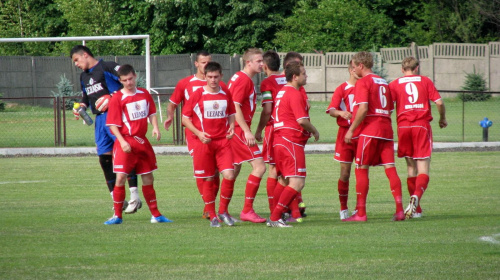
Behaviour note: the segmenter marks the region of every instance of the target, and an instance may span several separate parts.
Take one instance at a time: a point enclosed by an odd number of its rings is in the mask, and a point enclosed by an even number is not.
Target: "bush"
[[[474,93],[463,93],[459,95],[460,99],[465,102],[470,101],[484,101],[490,99],[492,95],[489,93],[483,93],[488,90],[486,80],[481,73],[477,73],[474,65],[473,73],[466,73],[466,79],[461,89],[468,91],[479,91]]]
[[[60,76],[61,80],[60,81],[56,86],[58,90],[58,92],[57,93],[52,91],[52,95],[55,97],[70,97],[79,95],[79,93],[77,92],[73,92],[73,85],[70,80],[65,77],[65,74],[64,74]],[[74,102],[78,102],[79,100],[75,98],[70,99],[66,98],[65,100],[64,109],[69,110],[73,109],[73,106]]]
[[[2,92],[1,94],[0,92],[0,111],[4,111],[5,109],[5,103],[1,99],[3,96]]]

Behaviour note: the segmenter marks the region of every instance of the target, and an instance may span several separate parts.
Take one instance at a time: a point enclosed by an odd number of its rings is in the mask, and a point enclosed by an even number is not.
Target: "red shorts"
[[[306,177],[306,164],[305,157],[304,146],[290,141],[280,136],[276,136],[278,137],[274,137],[274,154],[277,159],[276,163],[276,167],[277,173],[285,178],[292,177]]]
[[[194,148],[193,157],[194,177],[199,178],[203,178],[214,177],[216,170],[220,170],[221,173],[225,170],[234,170],[232,152],[229,139],[221,138],[221,139],[213,140],[207,144],[203,144],[201,141],[194,139],[191,141],[195,147]]]
[[[355,144],[357,141],[357,139],[351,140],[353,141],[349,144],[345,143],[345,135],[347,132],[349,128],[347,127],[339,127],[339,128],[336,141],[335,148],[334,160],[345,163],[352,163],[356,153],[356,148]]]
[[[392,140],[388,140],[377,138],[370,137],[366,136],[360,136],[358,140],[357,147],[356,157],[355,161],[357,166],[366,165],[373,166],[391,164],[395,164],[394,155],[394,143]]]
[[[262,150],[264,162],[270,164],[275,164],[274,156],[273,143],[273,130],[274,130],[272,125],[269,125],[265,127],[265,129],[263,141],[263,148]]]
[[[249,147],[245,144],[245,140],[244,133],[239,126],[234,128],[234,132],[235,130],[234,136],[230,141],[232,149],[233,154],[234,164],[242,164],[243,162],[255,160],[257,158],[262,158],[262,153],[257,145]]]
[[[135,169],[137,175],[146,174],[150,173],[157,169],[157,162],[153,148],[147,138],[142,139],[138,137],[124,136],[125,140],[131,145],[131,152],[127,153],[123,152],[119,141],[116,140],[113,147],[113,173],[123,173],[128,174]]]
[[[415,159],[423,159],[431,157],[433,143],[431,125],[427,122],[420,122],[416,123],[404,122],[398,125],[398,157],[409,157]]]

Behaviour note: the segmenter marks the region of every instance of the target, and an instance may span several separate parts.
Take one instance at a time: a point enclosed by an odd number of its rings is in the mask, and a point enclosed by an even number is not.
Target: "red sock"
[[[270,211],[272,212],[274,204],[273,200],[274,194],[274,190],[278,182],[279,181],[275,178],[269,178],[269,177],[267,178],[266,187],[267,193]]]
[[[297,219],[302,217],[300,212],[299,205],[298,194],[297,197],[294,199],[292,201],[289,206],[290,211],[293,218]]]
[[[222,180],[220,196],[219,211],[220,214],[227,213],[228,211],[228,206],[231,200],[234,190],[234,188],[235,180],[230,180],[224,179]]]
[[[294,199],[297,196],[298,192],[292,188],[288,186],[286,187],[285,187],[279,199],[277,204],[272,213],[270,218],[272,221],[276,221],[280,219],[283,212],[285,212],[290,204]]]
[[[358,210],[357,215],[362,217],[367,215],[366,214],[366,202],[367,196],[369,189],[369,182],[368,169],[355,168],[356,184],[356,190],[357,198],[356,209]]]
[[[349,186],[349,181],[347,181],[345,182],[339,179],[338,182],[338,189],[340,205],[340,211],[348,209],[348,203],[347,205],[348,200]]]
[[[157,204],[156,194],[153,185],[143,185],[142,187],[142,191],[147,204],[153,216],[156,217],[160,216],[161,214],[158,209]]]
[[[274,191],[273,200],[273,204],[271,212],[272,214],[272,212],[276,206],[281,195],[285,187],[286,186],[284,186],[278,182],[275,187]]]
[[[429,176],[426,174],[419,174],[416,179],[416,188],[414,194],[418,196],[419,200],[419,202],[421,198],[426,189],[427,189],[429,181]]]
[[[214,186],[214,196],[217,197],[220,187],[220,175],[221,174],[217,173],[214,178],[213,182]]]
[[[418,177],[408,177],[407,179],[407,183],[408,191],[410,196],[414,194],[415,190],[416,182],[416,178]]]
[[[114,209],[115,215],[116,216],[120,218],[122,218],[122,211],[124,202],[126,195],[124,186],[115,186],[113,192]]]
[[[210,215],[210,220],[212,220],[215,216],[216,218],[215,205],[215,198],[213,188],[214,184],[212,181],[208,181],[204,180],[203,189],[203,199],[205,203],[205,209]]]
[[[298,203],[303,203],[302,193],[300,191],[297,196]]]
[[[261,178],[255,176],[251,174],[250,174],[247,181],[245,191],[245,200],[244,207],[242,211],[243,213],[247,213],[251,211],[253,208],[253,203],[259,187],[261,180]]]
[[[393,167],[385,169],[385,172],[388,178],[389,179],[391,192],[394,198],[396,205],[396,212],[398,212],[403,211],[402,200],[402,192],[401,181],[397,173],[396,167]]]

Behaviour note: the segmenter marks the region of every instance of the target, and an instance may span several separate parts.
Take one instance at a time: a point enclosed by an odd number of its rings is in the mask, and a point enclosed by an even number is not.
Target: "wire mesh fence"
[[[4,109],[0,111],[0,148],[21,147],[56,147],[60,146],[75,147],[94,147],[94,126],[86,126],[82,120],[76,120],[71,110],[65,108],[66,99],[76,97],[40,97],[26,98],[6,98],[0,99],[0,103]],[[479,101],[463,101],[458,97],[465,92],[457,91],[448,91],[444,100],[446,108],[448,127],[441,130],[438,125],[439,118],[435,105],[431,105],[434,118],[432,123],[434,142],[480,142],[484,140],[484,128],[479,124],[485,117],[492,121],[493,125],[487,129],[488,141],[500,141],[500,93],[493,93],[490,99]],[[174,123],[168,132],[162,127],[166,117],[166,110],[170,93],[153,94],[158,112],[158,118],[162,139],[158,142],[151,137],[150,132],[148,134],[149,139],[153,145],[183,145],[185,140],[182,127],[180,123],[180,108],[178,107]],[[320,133],[320,143],[334,143],[338,128],[334,119],[325,113],[329,103],[326,97],[324,101],[311,101],[311,107],[310,114],[312,123],[317,127]],[[260,117],[261,108],[258,106],[251,129],[254,131]],[[332,93],[321,92],[316,94],[325,96]],[[393,113],[393,120],[394,132],[396,127]]]

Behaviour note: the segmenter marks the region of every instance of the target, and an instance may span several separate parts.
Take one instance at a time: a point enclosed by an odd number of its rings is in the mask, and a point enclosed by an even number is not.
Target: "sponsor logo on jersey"
[[[275,79],[277,83],[277,84],[282,85],[287,83],[286,78],[287,77],[279,77]]]
[[[226,116],[227,100],[206,100],[208,101],[203,101],[204,109],[204,118],[209,119],[215,119],[226,118]]]
[[[239,76],[236,74],[234,74],[231,79],[232,82],[233,80],[233,82],[237,80]]]
[[[387,110],[379,109],[374,110],[377,112],[375,113],[384,114],[389,114],[389,111]]]
[[[417,104],[405,105],[405,109],[420,109],[424,108],[424,104],[420,103],[422,104]]]
[[[120,67],[120,65],[118,65],[113,69],[116,71],[118,71]]]
[[[278,98],[282,98],[285,92],[286,91],[279,91],[276,97],[278,100]]]
[[[90,95],[98,92],[104,89],[101,83],[99,83],[97,84],[91,85],[85,88],[87,95]],[[95,82],[92,79],[91,78],[91,83]]]
[[[147,117],[148,115],[148,108],[146,100],[142,100],[138,101],[126,104],[129,118],[132,121],[142,119]]]
[[[417,76],[413,77],[403,77],[398,80],[399,84],[401,84],[411,82],[419,82],[421,81],[421,77],[420,76]]]
[[[388,84],[385,79],[381,78],[372,78],[374,83],[377,84],[388,85]]]

